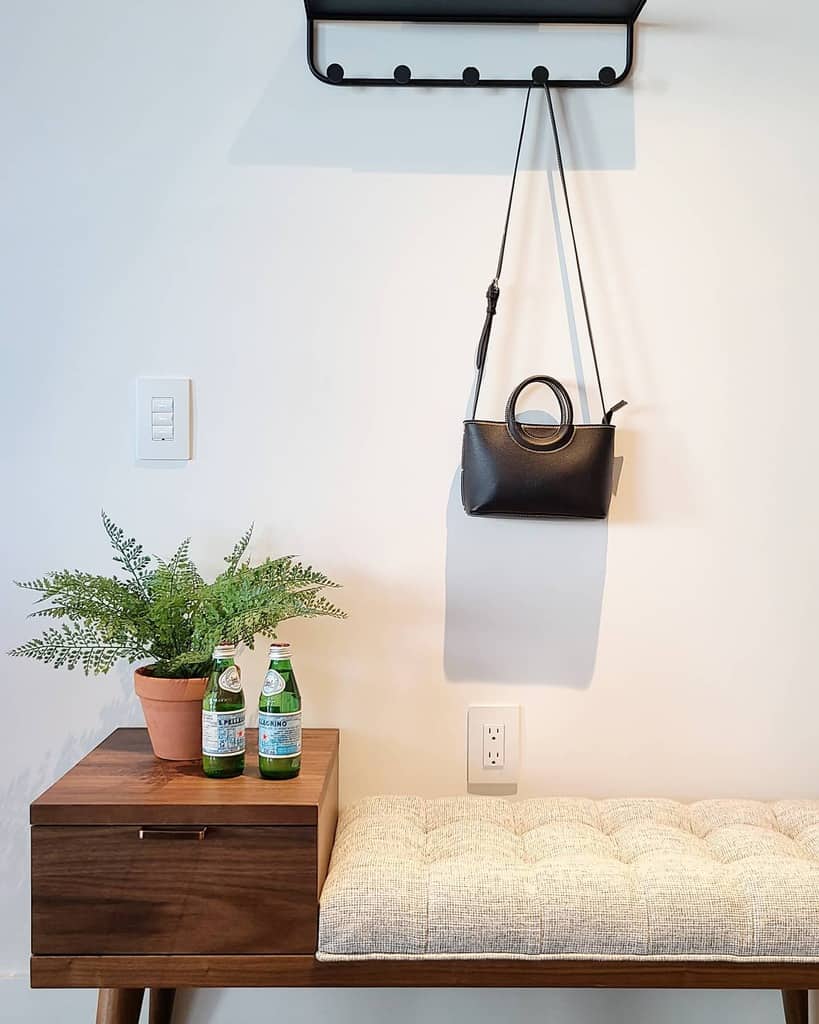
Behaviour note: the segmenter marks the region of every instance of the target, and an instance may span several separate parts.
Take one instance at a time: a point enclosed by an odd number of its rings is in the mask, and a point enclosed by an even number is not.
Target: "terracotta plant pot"
[[[199,678],[170,679],[151,676],[143,668],[135,670],[135,690],[140,699],[154,753],[158,758],[170,760],[192,760],[201,758],[201,738],[202,700],[208,681],[207,677]]]

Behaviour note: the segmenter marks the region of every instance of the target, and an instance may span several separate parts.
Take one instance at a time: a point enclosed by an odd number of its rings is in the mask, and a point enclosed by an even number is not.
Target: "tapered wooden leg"
[[[808,1024],[809,1016],[809,1003],[807,990],[782,990],[782,997],[786,1024]]]
[[[141,1009],[144,995],[144,989],[100,989],[98,995],[96,1024],[138,1024]]]
[[[171,1024],[176,990],[172,988],[150,989],[149,1020],[149,1024]]]

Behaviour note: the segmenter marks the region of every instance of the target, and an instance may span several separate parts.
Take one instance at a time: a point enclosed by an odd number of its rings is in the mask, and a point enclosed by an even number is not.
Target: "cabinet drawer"
[[[32,831],[32,950],[35,955],[125,954],[312,953],[316,950],[318,905],[317,831],[315,827],[279,826],[209,826],[202,831],[189,825],[177,830],[155,826],[142,830],[133,826],[34,826]]]

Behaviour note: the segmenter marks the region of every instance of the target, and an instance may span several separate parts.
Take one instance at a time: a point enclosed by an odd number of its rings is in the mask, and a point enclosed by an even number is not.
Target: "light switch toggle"
[[[164,397],[152,397],[151,404],[152,441],[172,441],[174,437],[174,403],[173,398],[168,396]]]
[[[190,380],[186,378],[140,378],[137,382],[137,458],[142,459],[184,460],[190,458]]]

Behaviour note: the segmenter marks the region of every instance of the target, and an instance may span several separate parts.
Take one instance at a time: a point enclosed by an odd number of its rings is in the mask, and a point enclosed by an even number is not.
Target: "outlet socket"
[[[482,769],[501,768],[505,767],[505,725],[498,723],[493,724],[484,724],[483,732]]]
[[[473,706],[468,708],[467,725],[467,786],[490,787],[494,785],[505,787],[507,791],[518,782],[520,758],[520,706]]]

